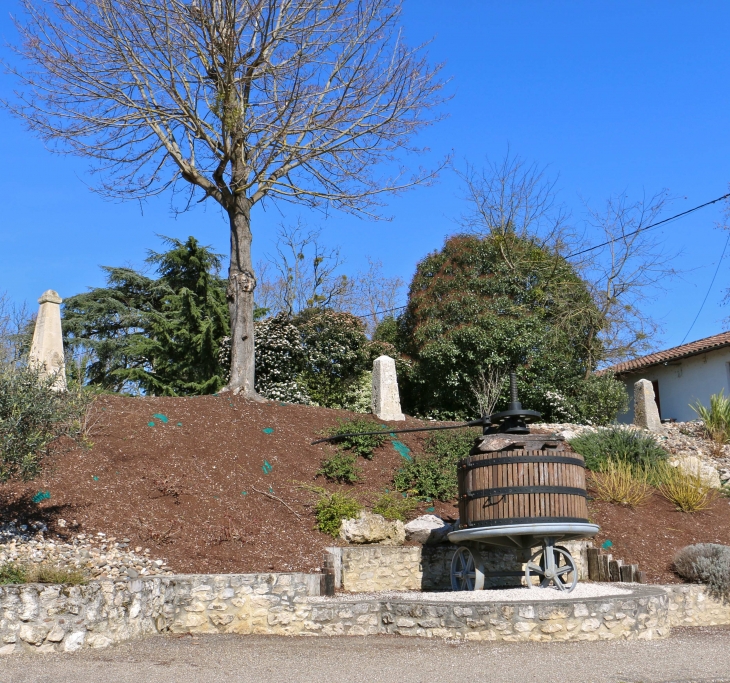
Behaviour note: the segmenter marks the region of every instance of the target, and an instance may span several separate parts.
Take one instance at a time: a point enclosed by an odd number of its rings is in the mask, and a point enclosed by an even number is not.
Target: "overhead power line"
[[[649,230],[678,219],[706,207],[726,199],[730,198],[730,193],[702,204],[680,213],[647,226],[642,227],[613,239],[607,241],[567,255],[565,258],[567,259],[584,254],[609,245],[637,234]],[[383,313],[387,313],[406,308],[408,306],[402,306],[394,308],[362,315],[354,316],[361,318],[369,318]],[[715,278],[713,276],[713,284]],[[715,276],[717,275],[717,270]]]
[[[694,212],[698,210],[721,201],[730,197],[730,193],[705,203],[648,226],[642,227],[618,237],[597,245],[569,254],[564,258],[571,258],[603,247],[636,234],[647,231]]]
[[[730,241],[730,234],[728,234],[724,247],[716,268],[712,279],[701,305],[690,327],[679,345],[683,345],[686,340],[698,319],[708,298],[717,276],[727,248]]]

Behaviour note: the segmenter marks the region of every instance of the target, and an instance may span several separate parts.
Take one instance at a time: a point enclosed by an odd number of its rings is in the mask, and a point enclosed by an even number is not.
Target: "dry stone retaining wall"
[[[272,631],[272,625],[284,625],[295,612],[295,601],[310,596],[319,595],[321,574],[277,574],[159,576],[126,581],[101,580],[77,587],[33,584],[0,586],[0,655],[24,649],[45,652],[59,651],[70,652],[83,647],[104,647],[141,636],[163,632],[234,633],[256,633],[287,632],[282,627]]]
[[[82,587],[28,585],[0,587],[0,655],[25,650],[41,652],[72,652],[83,647],[99,648],[155,633],[222,633],[292,635],[358,635],[379,634],[483,640],[590,640],[624,638],[653,638],[666,636],[671,625],[709,625],[730,624],[730,607],[710,599],[702,586],[632,586],[632,595],[544,602],[450,602],[391,595],[341,595],[333,598],[320,596],[321,575],[291,574],[260,574],[252,575],[208,575],[162,576],[126,581],[101,580]]]
[[[681,584],[663,586],[669,597],[668,611],[671,626],[707,626],[730,625],[730,603],[715,598],[709,595],[706,586]]]
[[[410,590],[429,591],[450,590],[450,572],[451,560],[457,547],[451,544],[431,546],[393,547],[374,545],[335,547],[327,548],[330,557],[325,563],[333,567],[336,588],[353,593]],[[483,546],[482,556],[485,560],[485,570],[489,572],[510,571],[524,571],[524,557],[516,550]],[[563,543],[575,560],[580,579],[587,579],[587,565],[586,550],[590,543],[583,540]],[[485,579],[485,587],[520,585],[521,577],[497,577]]]

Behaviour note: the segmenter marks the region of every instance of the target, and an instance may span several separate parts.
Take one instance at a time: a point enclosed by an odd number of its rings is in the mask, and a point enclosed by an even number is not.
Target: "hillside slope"
[[[323,548],[334,543],[333,539],[315,530],[312,506],[318,497],[301,484],[347,489],[366,503],[389,486],[394,471],[403,460],[389,440],[377,450],[373,461],[359,459],[364,481],[353,487],[334,486],[315,476],[322,459],[336,450],[330,444],[309,445],[327,427],[352,414],[341,411],[272,402],[258,403],[223,395],[187,398],[156,398],[102,397],[95,405],[91,449],[78,448],[52,457],[44,474],[31,483],[0,486],[0,515],[7,519],[40,520],[62,536],[73,532],[104,533],[151,549],[177,572],[311,571],[321,566]],[[404,435],[400,440],[418,452],[423,435]],[[32,497],[47,490],[51,497],[34,504]],[[449,516],[454,507],[440,504],[437,512]],[[289,505],[283,503],[258,492],[271,493]],[[409,418],[407,426],[422,424]]]
[[[91,448],[77,448],[52,456],[42,476],[32,482],[0,485],[0,520],[44,521],[52,535],[103,532],[135,547],[148,548],[177,572],[311,571],[321,567],[323,548],[339,542],[315,530],[313,506],[318,496],[306,486],[348,491],[368,506],[391,485],[393,475],[404,461],[389,439],[376,451],[372,462],[359,458],[363,481],[353,486],[334,485],[315,475],[323,458],[337,450],[330,444],[309,445],[326,428],[353,413],[273,402],[256,403],[224,395],[188,398],[159,398],[101,397],[94,406]],[[701,542],[730,543],[730,503],[720,496],[708,510],[691,515],[678,512],[656,492],[644,507],[634,510],[596,501],[589,502],[590,518],[602,527],[596,544],[611,540],[613,556],[639,564],[652,582],[678,581],[670,567],[675,552],[687,544]],[[423,504],[412,516],[432,512],[449,520],[459,515],[453,503]],[[428,433],[397,435],[416,455],[422,452]],[[425,425],[410,418],[396,427]]]

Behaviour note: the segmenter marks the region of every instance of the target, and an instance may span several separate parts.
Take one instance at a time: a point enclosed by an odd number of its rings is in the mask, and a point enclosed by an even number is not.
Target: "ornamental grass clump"
[[[652,493],[652,488],[649,482],[649,474],[646,469],[620,460],[610,460],[605,463],[600,472],[594,472],[591,477],[592,484],[596,493],[596,497],[600,500],[633,508],[639,507],[647,502]]]
[[[583,433],[569,442],[573,450],[585,458],[586,467],[590,470],[599,472],[610,461],[621,461],[648,469],[666,461],[667,453],[656,441],[652,436],[639,430],[614,425]]]
[[[80,570],[72,570],[45,563],[36,565],[12,563],[6,563],[0,567],[0,585],[7,585],[33,583],[64,585],[85,585],[88,581],[87,577]]]
[[[707,584],[712,597],[725,601],[730,600],[730,547],[724,545],[708,543],[689,545],[681,550],[675,555],[673,564],[676,572],[680,577],[687,581]]]
[[[661,482],[658,487],[661,494],[682,512],[691,513],[707,509],[713,504],[719,492],[703,478],[699,466],[696,472],[690,472],[678,466],[673,467],[667,463],[658,468],[659,476]]]
[[[326,435],[331,437],[362,432],[382,431],[382,434],[376,434],[360,436],[350,436],[339,439],[335,442],[337,446],[350,451],[356,455],[371,460],[375,449],[382,445],[389,433],[373,420],[366,418],[355,418],[339,421],[338,424],[326,430]]]
[[[330,494],[325,491],[315,505],[315,516],[318,530],[333,537],[337,537],[339,533],[343,519],[357,518],[362,510],[362,505],[349,495],[336,492]]]
[[[710,405],[709,409],[698,400],[695,404],[690,406],[697,414],[702,421],[707,435],[714,444],[716,452],[721,452],[722,446],[730,442],[730,397],[726,397],[723,390],[718,394],[713,394],[710,398]]]

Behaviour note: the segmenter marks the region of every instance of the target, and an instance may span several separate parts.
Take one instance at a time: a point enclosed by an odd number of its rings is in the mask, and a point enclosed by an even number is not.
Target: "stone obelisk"
[[[402,421],[406,418],[401,411],[395,361],[390,357],[384,355],[376,359],[373,364],[372,387],[372,411],[379,419],[387,421]]]
[[[37,318],[29,358],[29,363],[41,368],[41,375],[46,376],[52,375],[56,377],[51,389],[55,391],[65,391],[67,387],[66,381],[60,306],[62,299],[55,290],[46,290],[38,300],[40,306]]]

